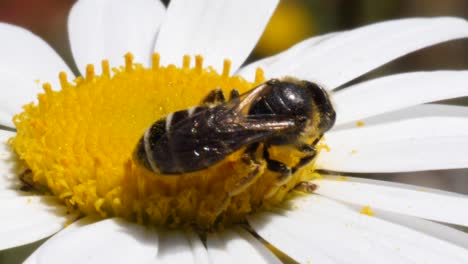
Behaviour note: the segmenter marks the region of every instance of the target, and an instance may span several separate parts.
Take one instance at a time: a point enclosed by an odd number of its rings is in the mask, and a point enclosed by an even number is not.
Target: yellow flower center
[[[33,185],[39,189],[45,188],[72,209],[78,210],[85,215],[98,215],[102,217],[118,216],[143,223],[172,226],[187,225],[196,225],[202,228],[212,228],[216,224],[229,224],[243,221],[246,215],[262,207],[278,204],[298,182],[311,179],[312,164],[300,170],[285,185],[277,186],[278,175],[263,168],[255,181],[233,197],[226,199],[226,193],[246,177],[249,165],[241,161],[242,150],[236,152],[210,168],[182,175],[159,175],[148,171],[132,159],[132,154],[139,139],[151,124],[170,113],[197,105],[208,92],[220,86],[226,95],[233,89],[238,89],[241,93],[249,90],[264,81],[262,71],[258,69],[255,81],[249,82],[238,76],[229,76],[230,61],[226,60],[221,75],[210,67],[204,68],[202,56],[195,57],[195,67],[190,67],[190,57],[184,55],[182,68],[171,65],[164,67],[159,65],[159,54],[154,54],[152,68],[132,63],[132,54],[127,54],[125,66],[112,69],[112,76],[107,61],[102,62],[102,76],[95,75],[92,64],[88,66],[85,78],[79,77],[71,84],[64,73],[60,73],[61,90],[54,92],[49,84],[44,84],[44,93],[38,95],[38,103],[24,106],[24,111],[13,118],[18,132],[10,143],[14,149],[32,172]],[[285,147],[271,150],[271,156],[288,164],[296,163],[298,158],[292,150]]]

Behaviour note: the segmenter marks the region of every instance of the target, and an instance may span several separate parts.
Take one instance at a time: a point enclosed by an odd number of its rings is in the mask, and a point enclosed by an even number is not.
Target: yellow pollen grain
[[[348,181],[349,180],[348,177],[342,176],[341,176],[336,179],[339,181]]]
[[[227,201],[225,195],[244,179],[250,169],[249,165],[242,161],[242,150],[236,152],[210,168],[180,176],[159,175],[148,171],[132,158],[132,154],[138,141],[150,125],[172,112],[198,105],[208,92],[220,87],[226,96],[233,89],[238,89],[241,94],[264,82],[263,71],[259,70],[253,83],[238,76],[226,75],[231,64],[226,59],[222,73],[217,72],[211,67],[203,68],[203,57],[195,56],[195,67],[185,63],[186,68],[178,68],[173,65],[161,66],[159,54],[154,53],[152,68],[146,68],[134,62],[131,54],[125,55],[125,66],[112,69],[112,77],[107,61],[102,62],[103,75],[95,75],[93,65],[87,65],[85,79],[81,78],[68,82],[65,74],[58,75],[63,88],[54,90],[48,82],[43,85],[44,93],[38,94],[38,103],[31,103],[24,106],[24,111],[13,117],[17,132],[10,142],[13,149],[31,171],[35,188],[46,190],[60,199],[71,211],[78,210],[84,215],[99,215],[103,217],[122,217],[135,222],[170,226],[197,225],[203,228],[213,227],[214,223],[228,224],[245,221],[246,215],[263,207],[268,207],[282,202],[299,182],[309,181],[319,174],[311,173],[314,168],[312,163],[299,170],[279,189],[276,185],[278,175],[265,169],[264,162],[257,180]],[[286,151],[277,155],[280,160],[298,160],[290,157],[295,153]],[[220,207],[226,208],[219,219],[217,212]]]
[[[108,77],[109,79],[110,75],[110,70],[109,61],[107,60],[102,60],[101,64],[102,72],[102,76]]]
[[[126,72],[129,72],[133,70],[133,60],[134,58],[132,53],[128,53],[126,54],[125,55],[125,68]]]
[[[86,80],[88,80],[89,81],[94,79],[95,78],[94,65],[90,64],[89,63],[86,67]]]
[[[223,67],[222,76],[224,77],[228,77],[230,73],[231,65],[231,61],[227,59],[225,61],[224,59]]]
[[[326,144],[321,144],[320,143],[319,148],[321,151],[322,149],[326,151],[326,152],[330,152],[331,150],[331,148]]]
[[[189,69],[190,65],[190,56],[188,55],[184,55],[183,58],[183,68],[185,69]]]
[[[196,55],[195,58],[195,66],[196,70],[200,72],[202,70],[203,66],[203,57],[200,55]]]
[[[374,212],[373,211],[370,207],[371,206],[363,206],[360,211],[361,214],[364,214],[370,216],[374,216]]]
[[[352,149],[351,154],[353,154],[353,155],[358,153],[358,151],[357,150],[353,150]]]
[[[362,127],[366,124],[362,121],[360,120],[356,122],[356,126],[358,127]]]
[[[59,73],[59,79],[61,87],[68,87],[69,84],[67,78],[67,74],[63,71]]]
[[[73,223],[75,221],[67,220],[63,225],[64,228],[67,227]]]
[[[323,177],[320,173],[316,172],[313,172],[311,173],[312,179],[323,179]]]
[[[160,65],[160,57],[159,53],[153,53],[152,56],[152,69],[154,70],[158,70],[160,66],[159,63]]]
[[[264,72],[262,68],[257,68],[255,74],[255,81],[256,83],[260,83],[261,81],[259,80],[263,80],[265,79]]]

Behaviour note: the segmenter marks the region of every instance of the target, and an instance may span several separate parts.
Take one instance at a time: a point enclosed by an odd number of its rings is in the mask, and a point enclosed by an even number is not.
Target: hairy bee
[[[232,90],[229,100],[226,101],[220,88],[213,90],[204,98],[201,105],[172,113],[154,123],[147,129],[137,145],[134,154],[136,161],[151,171],[161,174],[180,174],[204,169],[210,167],[245,146],[246,161],[254,165],[252,170],[246,179],[251,180],[258,174],[260,163],[256,160],[254,154],[260,145],[263,145],[263,157],[269,170],[280,173],[278,181],[283,182],[298,169],[311,161],[316,155],[315,146],[323,134],[333,126],[336,114],[326,91],[316,84],[287,77],[280,79],[272,79],[241,95],[236,90]],[[291,167],[279,161],[271,159],[268,150],[269,146],[292,145],[304,155],[295,166]],[[307,144],[306,139],[315,139],[312,144]],[[233,189],[232,196],[237,192]]]

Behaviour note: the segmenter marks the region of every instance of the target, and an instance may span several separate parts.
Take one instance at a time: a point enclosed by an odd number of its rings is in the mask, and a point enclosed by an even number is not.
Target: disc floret
[[[227,224],[244,220],[246,215],[262,207],[279,203],[297,183],[310,178],[311,165],[297,172],[289,183],[274,189],[276,175],[262,169],[262,175],[252,184],[225,204],[223,213],[218,217],[216,213],[225,192],[245,176],[246,164],[241,162],[242,150],[234,153],[221,162],[207,169],[178,176],[157,175],[142,168],[132,158],[132,153],[139,139],[147,127],[157,120],[172,112],[197,105],[208,92],[220,87],[226,95],[233,89],[237,89],[242,93],[264,81],[263,72],[259,69],[252,83],[238,76],[230,76],[230,60],[225,60],[221,75],[210,67],[203,67],[203,57],[195,56],[195,65],[191,67],[191,57],[183,56],[182,68],[174,65],[163,66],[159,64],[159,54],[152,55],[152,66],[148,68],[133,62],[133,57],[130,53],[125,56],[125,66],[110,69],[108,61],[102,61],[102,74],[96,74],[93,65],[87,65],[85,77],[69,82],[64,72],[59,74],[61,90],[54,90],[50,84],[43,84],[44,92],[38,95],[38,102],[24,105],[24,111],[13,118],[18,134],[10,141],[13,149],[31,171],[33,184],[38,189],[44,189],[56,196],[70,208],[79,211],[85,215],[98,215],[102,217],[117,216],[144,223],[174,226],[194,224],[204,228],[211,228],[215,222]],[[276,158],[292,162],[297,159],[292,153],[278,151]]]

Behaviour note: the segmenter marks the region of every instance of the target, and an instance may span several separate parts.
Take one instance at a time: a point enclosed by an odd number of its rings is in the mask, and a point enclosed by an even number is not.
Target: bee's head
[[[335,122],[336,118],[336,113],[333,105],[331,101],[329,93],[323,88],[317,84],[312,82],[306,81],[302,81],[302,86],[308,95],[308,102],[313,106],[313,110],[314,114],[318,117],[317,128],[323,133],[327,131],[332,128]]]
[[[270,86],[270,91],[252,105],[250,113],[261,114],[272,114],[282,116],[294,117],[297,121],[299,130],[310,129],[318,129],[320,133],[324,133],[332,127],[335,121],[336,114],[332,105],[328,94],[323,88],[316,84],[305,80],[300,80],[290,77],[286,77],[281,79],[272,79],[267,81],[266,85]]]

